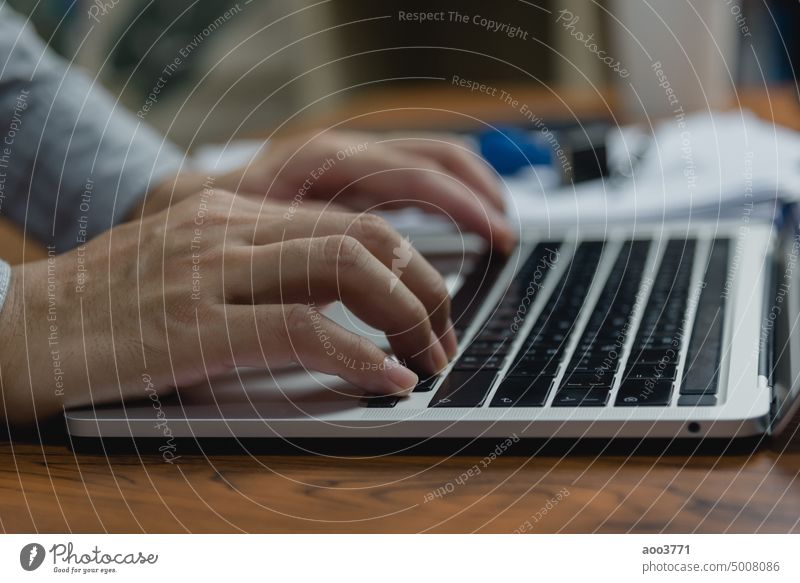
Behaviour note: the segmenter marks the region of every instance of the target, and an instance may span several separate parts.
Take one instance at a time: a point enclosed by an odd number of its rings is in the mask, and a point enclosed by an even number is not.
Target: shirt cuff
[[[11,278],[11,267],[4,261],[0,260],[0,310],[2,309],[9,289]]]

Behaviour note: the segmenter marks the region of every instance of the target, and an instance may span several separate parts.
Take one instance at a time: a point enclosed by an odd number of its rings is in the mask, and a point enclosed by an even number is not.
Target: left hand
[[[218,178],[216,186],[235,192],[288,201],[297,208],[307,199],[330,202],[359,211],[371,211],[408,206],[420,207],[423,211],[447,215],[460,226],[481,236],[501,251],[508,252],[513,248],[514,237],[504,217],[504,198],[498,181],[485,161],[457,137],[447,136],[380,139],[376,134],[331,131],[272,140],[267,146],[264,153],[247,165]]]

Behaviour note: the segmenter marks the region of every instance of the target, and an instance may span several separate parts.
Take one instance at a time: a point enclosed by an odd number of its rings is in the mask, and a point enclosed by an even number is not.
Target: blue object
[[[535,165],[552,165],[552,150],[547,144],[537,143],[531,131],[512,127],[498,127],[484,132],[477,136],[481,154],[500,175],[511,175],[523,168]]]

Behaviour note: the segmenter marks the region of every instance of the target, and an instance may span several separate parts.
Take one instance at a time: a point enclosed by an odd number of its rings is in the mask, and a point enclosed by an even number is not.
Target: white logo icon
[[[391,269],[393,276],[390,282],[390,293],[392,292],[403,273],[403,271],[408,265],[412,257],[411,244],[409,239],[406,237],[401,240],[400,244],[393,249],[393,254],[394,258],[392,260]]]

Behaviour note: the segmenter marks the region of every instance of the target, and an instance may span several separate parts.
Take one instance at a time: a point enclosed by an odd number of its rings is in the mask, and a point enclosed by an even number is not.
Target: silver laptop
[[[364,395],[335,377],[295,370],[269,371],[244,368],[194,387],[180,388],[176,395],[157,403],[146,400],[108,407],[67,411],[67,430],[74,440],[126,438],[160,440],[213,438],[303,440],[427,440],[443,438],[633,439],[730,438],[766,436],[790,427],[797,405],[795,375],[800,354],[792,337],[798,309],[795,262],[799,243],[793,229],[767,221],[712,221],[689,224],[542,233],[531,228],[509,259],[478,252],[449,258],[459,268],[449,274],[460,354],[440,376],[423,379],[410,396],[401,398]],[[379,343],[385,339],[336,304],[327,315]]]

